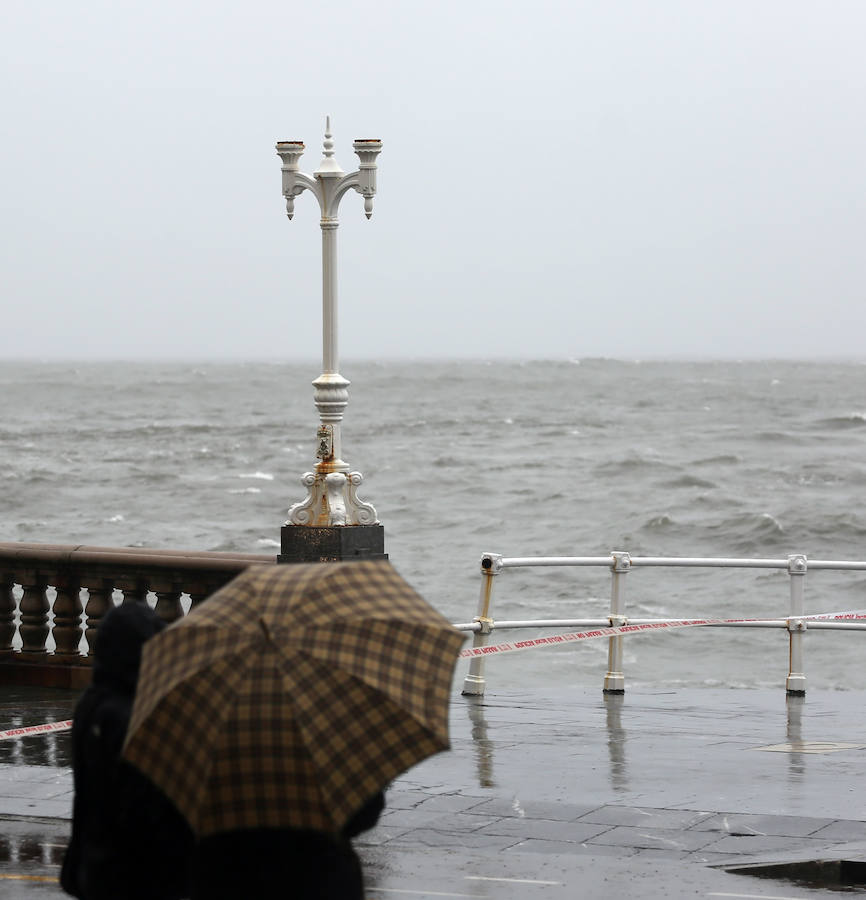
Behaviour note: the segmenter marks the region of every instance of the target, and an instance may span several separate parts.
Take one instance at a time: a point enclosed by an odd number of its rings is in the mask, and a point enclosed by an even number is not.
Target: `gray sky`
[[[382,357],[866,357],[866,52],[866,4],[859,0],[610,0],[504,4],[499,0],[286,3],[90,0],[6,0],[0,40],[1,358],[233,357],[317,360],[321,352],[319,205],[308,192],[298,198],[292,223],[284,215],[276,140],[304,139],[303,171],[319,165],[325,113],[332,116],[337,159],[347,172],[355,168],[352,138],[383,139],[373,220],[366,222],[359,195],[347,194],[340,209],[340,357]]]

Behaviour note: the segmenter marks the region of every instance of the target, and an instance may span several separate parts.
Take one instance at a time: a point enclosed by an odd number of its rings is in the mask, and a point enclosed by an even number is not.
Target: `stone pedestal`
[[[327,526],[320,527],[296,525],[284,525],[281,530],[281,552],[277,558],[277,563],[291,563],[389,559],[384,550],[384,527],[379,524],[369,525]]]

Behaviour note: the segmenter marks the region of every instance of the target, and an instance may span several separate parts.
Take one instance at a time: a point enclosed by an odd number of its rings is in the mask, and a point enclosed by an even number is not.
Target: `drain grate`
[[[866,860],[854,859],[821,859],[793,861],[771,864],[754,864],[725,867],[726,872],[790,882],[803,887],[822,888],[853,893],[866,893]]]

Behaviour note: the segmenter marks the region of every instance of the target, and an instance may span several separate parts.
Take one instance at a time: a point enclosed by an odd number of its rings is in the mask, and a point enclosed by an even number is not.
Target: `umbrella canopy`
[[[294,827],[336,831],[368,800],[397,775],[431,754],[448,748],[448,713],[451,678],[463,637],[406,583],[386,561],[252,566],[144,646],[139,683],[123,755],[163,790],[200,835],[251,827]]]

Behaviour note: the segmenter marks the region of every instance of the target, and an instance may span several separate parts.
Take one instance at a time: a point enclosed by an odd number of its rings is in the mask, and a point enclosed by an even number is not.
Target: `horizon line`
[[[597,354],[575,355],[475,355],[431,356],[421,354],[393,356],[346,356],[344,360],[347,364],[476,363],[571,363],[612,362],[629,364],[652,363],[690,363],[694,364],[743,363],[803,363],[866,364],[866,357],[850,354],[828,355],[733,355],[703,356],[682,354],[636,355],[614,355]],[[301,365],[321,368],[321,359],[302,356],[289,359],[271,355],[254,356],[250,355],[169,355],[163,356],[143,355],[94,357],[90,356],[21,354],[0,357],[0,365],[25,363],[38,364],[64,364],[95,365],[133,363],[140,364],[246,364]]]

